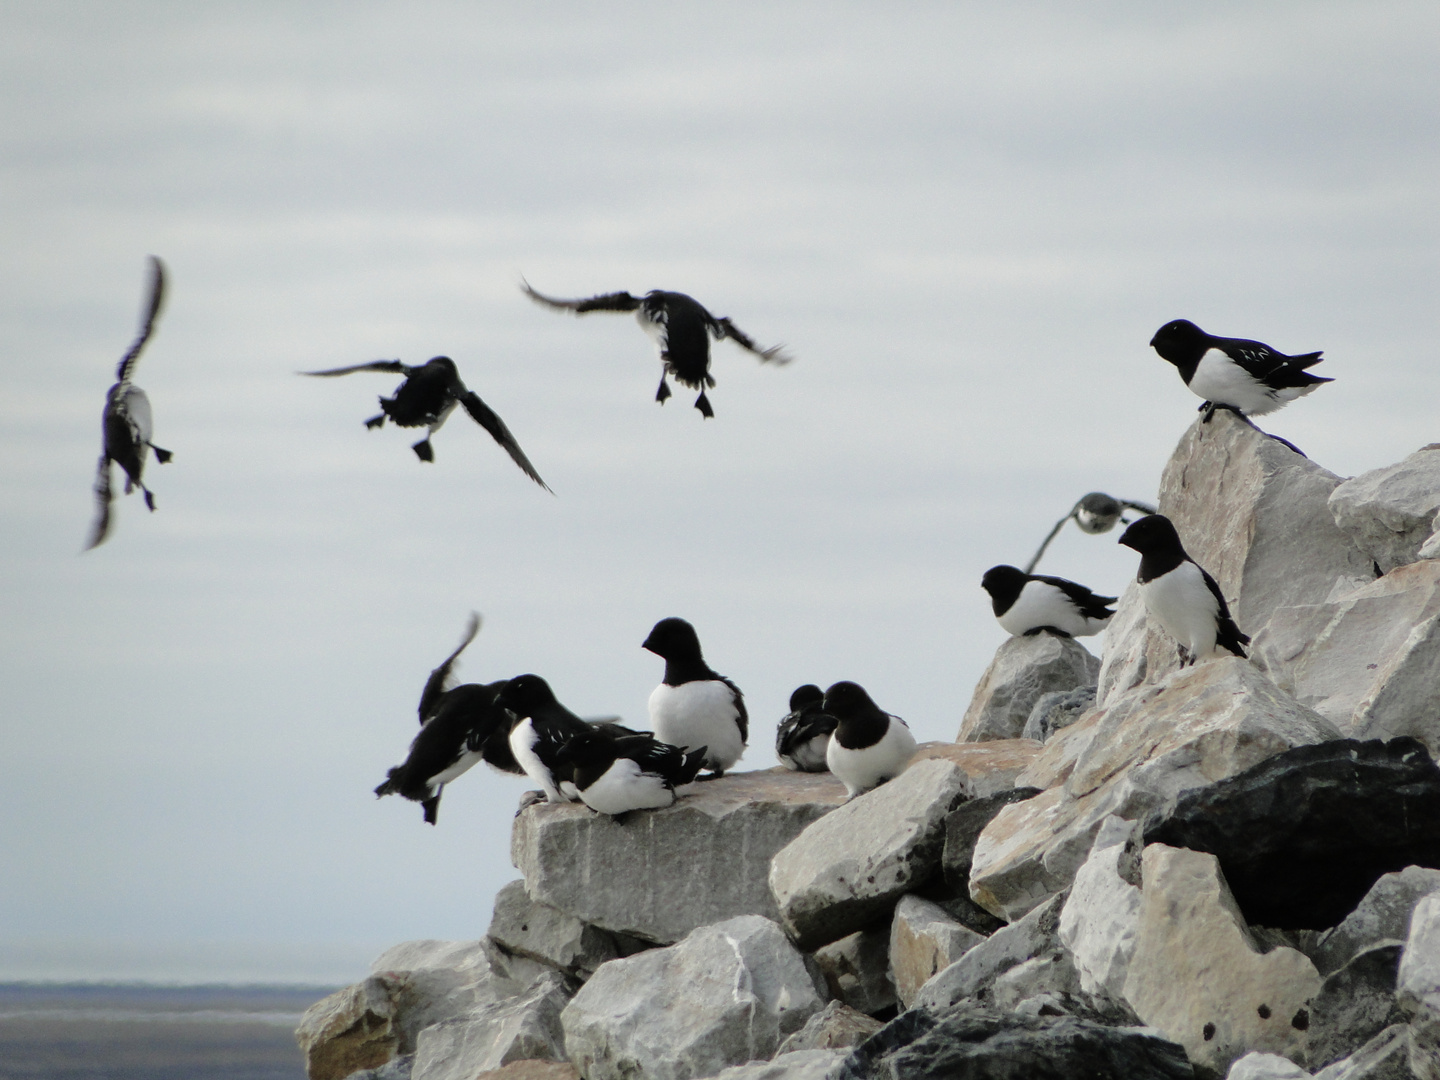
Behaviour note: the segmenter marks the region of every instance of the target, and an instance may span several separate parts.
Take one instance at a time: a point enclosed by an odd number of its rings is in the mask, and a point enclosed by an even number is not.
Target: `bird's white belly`
[[[549,802],[573,801],[566,798],[557,788],[550,773],[533,749],[538,737],[529,718],[516,724],[509,735],[509,742],[512,754],[516,761],[530,778],[542,788]]]
[[[831,738],[826,756],[830,771],[844,783],[851,797],[873,788],[883,781],[898,776],[915,752],[916,740],[907,726],[893,719],[884,737],[877,743],[869,747],[854,749],[843,747],[837,738]]]
[[[641,328],[656,346],[658,352],[663,356],[668,347],[668,332],[666,322],[652,319],[642,307],[636,310],[636,318]]]
[[[1195,563],[1187,561],[1172,571],[1141,586],[1142,596],[1148,612],[1172,638],[1185,647],[1198,659],[1213,651],[1217,634],[1218,603],[1205,582],[1201,571]]]
[[[1189,384],[1191,390],[1205,400],[1234,407],[1247,415],[1260,415],[1273,411],[1299,394],[1283,397],[1250,375],[1219,349],[1210,349],[1202,357]]]
[[[706,768],[728,770],[743,754],[744,744],[737,722],[739,713],[730,688],[718,680],[692,681],[673,687],[663,683],[656,687],[648,701],[652,729],[659,740],[686,750],[707,746]]]
[[[1108,620],[1099,620],[1083,616],[1062,591],[1043,582],[1029,581],[1024,587],[1013,606],[997,619],[1004,630],[1017,637],[1040,626],[1051,626],[1077,637],[1094,635],[1103,630]]]
[[[427,780],[427,785],[433,789],[438,785],[444,784],[454,780],[482,760],[480,752],[476,751],[462,750],[460,757],[450,765]]]
[[[827,767],[827,753],[830,740],[829,733],[816,736],[795,745],[791,749],[788,761],[783,762],[789,767],[804,771],[824,771]]]
[[[579,794],[586,805],[599,812],[614,815],[637,809],[650,809],[668,807],[675,802],[676,796],[661,777],[643,772],[634,760],[619,757],[604,774]]]
[[[127,387],[118,395],[117,410],[129,425],[136,443],[142,446],[150,442],[153,434],[153,423],[151,406],[144,391],[132,385]]]

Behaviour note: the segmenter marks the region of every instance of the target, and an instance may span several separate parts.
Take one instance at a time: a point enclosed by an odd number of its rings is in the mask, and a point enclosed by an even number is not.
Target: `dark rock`
[[[831,1001],[824,1009],[810,1017],[803,1028],[791,1035],[780,1045],[776,1056],[802,1050],[847,1048],[856,1045],[876,1032],[883,1026],[881,1022],[838,1001]]]
[[[1416,1080],[1417,1076],[1410,1066],[1410,1029],[1403,1025],[1395,1025],[1378,1034],[1351,1056],[1335,1063],[1315,1074],[1315,1080]]]
[[[1405,736],[1388,742],[1340,740],[1298,747],[1279,754],[1231,778],[1179,796],[1172,807],[1160,809],[1146,821],[1145,843],[1157,842],[1215,854],[1240,910],[1250,924],[1287,929],[1318,929],[1334,926],[1356,907],[1381,875],[1413,865],[1440,868],[1440,769],[1417,740]]]
[[[944,845],[941,858],[942,873],[947,886],[958,894],[968,894],[971,862],[980,833],[1005,806],[1031,798],[1041,793],[1041,789],[1032,787],[1018,787],[986,797],[971,799],[947,815],[944,822]]]
[[[1393,941],[1364,949],[1338,971],[1328,977],[1310,1007],[1310,1024],[1307,1057],[1312,1071],[1353,1053],[1386,1028],[1406,1021],[1407,1017],[1398,1005],[1395,995],[1397,972],[1403,947],[1401,942]]]
[[[895,986],[889,974],[889,951],[890,925],[888,921],[875,928],[855,933],[817,949],[813,956],[831,997],[865,1014],[871,1015],[895,1009],[897,1002]]]
[[[967,1003],[943,1013],[911,1009],[856,1048],[833,1075],[839,1080],[959,1080],[1148,1080],[1192,1080],[1194,1071],[1179,1045],[1139,1032],[1110,1028],[1072,1017],[1021,1016]]]

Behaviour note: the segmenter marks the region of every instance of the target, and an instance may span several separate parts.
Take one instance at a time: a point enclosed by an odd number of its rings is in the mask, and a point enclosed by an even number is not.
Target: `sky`
[[[350,982],[395,941],[482,936],[497,888],[513,878],[507,835],[523,781],[478,768],[447,788],[435,829],[413,804],[371,795],[413,737],[419,689],[478,610],[485,620],[458,673],[469,682],[539,672],[574,711],[647,725],[646,701],[664,666],[639,644],[662,616],[693,621],[711,664],[746,691],[753,736],[741,769],[773,766],[773,730],[795,685],[855,679],[925,739],[953,739],[977,678],[1004,637],[977,583],[989,565],[1025,562],[1053,523],[1089,490],[1146,501],[1199,402],[1146,343],[1173,317],[1294,352],[1325,349],[1328,385],[1262,422],[1342,477],[1385,465],[1436,439],[1440,7],[1416,3],[740,3],[719,4],[6,3],[0,11],[0,364],[0,865],[0,977]],[[685,391],[656,406],[659,360],[629,315],[560,315],[524,298],[520,278],[555,296],[678,289],[796,360],[778,368],[722,342],[713,349],[715,419],[703,420]],[[146,468],[159,510],[119,497],[110,541],[84,555],[104,394],[137,327],[152,252],[170,268],[169,302],[136,371],[173,462]],[[363,428],[395,376],[299,379],[297,371],[444,354],[506,422],[555,494],[539,490],[468,417],[453,416],[422,465],[405,430]],[[1040,567],[1117,595],[1135,571],[1133,553],[1067,526]]]

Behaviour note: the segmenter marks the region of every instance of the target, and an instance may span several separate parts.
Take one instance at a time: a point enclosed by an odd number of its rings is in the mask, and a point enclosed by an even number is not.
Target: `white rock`
[[[588,977],[600,964],[619,956],[629,955],[645,947],[643,943],[599,929],[555,908],[532,900],[525,889],[523,881],[514,881],[501,888],[497,896],[487,937],[507,950],[536,960],[583,979]]]
[[[1437,513],[1431,524],[1431,534],[1422,545],[1417,554],[1422,559],[1435,559],[1440,558],[1440,512]]]
[[[831,1070],[848,1056],[848,1050],[812,1049],[791,1052],[779,1055],[771,1061],[758,1061],[728,1068],[719,1073],[714,1080],[825,1080]]]
[[[964,999],[975,997],[992,987],[1003,974],[1035,957],[1052,951],[1059,945],[1058,924],[1063,897],[1056,896],[1016,922],[1002,928],[927,981],[915,995],[912,1006],[943,1010]]]
[[[1426,1080],[1440,1076],[1440,894],[1431,894],[1421,899],[1414,907],[1397,977],[1396,998],[1401,1007],[1411,1018],[1410,1066],[1415,1073]]]
[[[1226,1075],[1226,1080],[1309,1080],[1311,1074],[1285,1057],[1269,1053],[1251,1052],[1236,1060]]]
[[[897,904],[891,926],[889,956],[891,978],[903,1008],[908,1008],[921,986],[939,971],[959,959],[965,952],[986,940],[984,936],[962,925],[937,904],[913,895],[906,895]]]
[[[1431,444],[1411,455],[1398,464],[1364,473],[1338,485],[1329,498],[1329,507],[1337,525],[1353,538],[1356,544],[1378,564],[1383,573],[1417,560],[1422,546],[1434,531],[1433,522],[1440,507],[1440,444]]]
[[[1413,910],[1421,898],[1440,891],[1440,870],[1413,866],[1380,877],[1355,909],[1339,924],[1321,936],[1311,955],[1321,973],[1326,975],[1339,969],[1362,949],[1386,939],[1406,940]]]
[[[588,1080],[623,1080],[643,1075],[648,1080],[680,1080],[713,1076],[724,1068],[772,1056],[786,1036],[802,1027],[825,1003],[819,980],[776,924],[758,916],[744,916],[695,930],[677,945],[608,962],[583,986],[561,1015],[568,1057]]]
[[[957,742],[980,742],[1015,738],[1020,736],[1037,701],[1045,694],[1058,691],[1064,692],[1095,684],[1101,662],[1075,639],[1041,633],[1033,636],[1010,637],[1001,644],[977,686],[960,726]]]
[[[882,927],[853,933],[815,950],[813,957],[831,997],[862,1013],[873,1014],[890,1008],[897,1003],[895,987],[889,973],[889,926]]]
[[[394,1024],[395,1010],[388,983],[381,978],[374,977],[336,992],[310,1006],[303,1015],[295,1033],[310,1080],[340,1080],[355,1072],[384,1065],[395,1057],[400,1038]]]
[[[1139,927],[1140,889],[1122,876],[1123,864],[1136,858],[1135,823],[1112,815],[1103,821],[1086,862],[1079,869],[1060,916],[1059,937],[1073,957],[1083,991],[1102,994],[1120,999]]]
[[[1016,778],[1030,766],[1044,748],[1038,740],[1020,738],[982,742],[961,743],[943,742],[926,742],[919,745],[910,765],[923,760],[942,759],[954,763],[964,775],[964,790],[969,799],[981,799],[1013,789],[1017,785]]]
[[[466,1014],[427,1026],[418,1035],[410,1080],[472,1080],[478,1074],[520,1060],[564,1060],[564,1041],[558,1018],[569,998],[565,980],[559,972],[548,971],[521,995],[471,1010]]]
[[[1410,1069],[1410,1053],[1411,1031],[1406,1025],[1394,1025],[1377,1035],[1352,1055],[1326,1067],[1315,1074],[1316,1080],[1409,1080],[1417,1074]]]

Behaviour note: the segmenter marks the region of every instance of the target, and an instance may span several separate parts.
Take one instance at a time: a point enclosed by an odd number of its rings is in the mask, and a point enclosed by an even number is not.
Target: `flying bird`
[[[706,747],[686,752],[646,734],[613,737],[598,729],[575,733],[559,749],[556,760],[561,769],[569,769],[569,778],[581,801],[595,811],[615,816],[637,809],[657,809],[671,806],[677,799],[675,788],[692,782],[704,764]]]
[[[789,701],[789,712],[778,724],[776,736],[776,756],[786,768],[799,771],[816,772],[827,771],[826,752],[837,721],[835,717],[825,712],[823,706],[824,693],[816,684],[805,684],[793,691]]]
[[[1333,379],[1312,375],[1306,370],[1322,360],[1322,351],[1292,356],[1279,352],[1258,341],[1209,335],[1189,320],[1174,320],[1159,328],[1150,343],[1160,356],[1175,366],[1190,389],[1202,399],[1203,422],[1209,422],[1217,408],[1226,408],[1247,417],[1272,412]]]
[[[655,400],[662,404],[672,395],[666,377],[673,376],[681,385],[701,391],[693,406],[710,419],[714,414],[705,390],[717,385],[710,373],[710,337],[720,340],[730,339],[765,362],[783,365],[792,359],[780,345],[764,350],[727,318],[717,318],[690,296],[678,292],[652,290],[640,298],[623,291],[582,299],[569,300],[553,298],[540,293],[522,280],[522,289],[532,300],[555,309],[571,311],[578,315],[595,311],[634,312],[641,327],[656,344],[662,364],[662,374]]]
[[[990,595],[995,616],[1003,629],[1014,636],[1027,636],[1046,631],[1062,637],[1078,637],[1099,634],[1115,612],[1107,606],[1115,603],[1117,598],[1098,596],[1084,586],[1059,577],[1028,574],[1013,566],[999,565],[987,570],[982,577],[981,586]]]
[[[377,429],[383,426],[387,418],[400,427],[427,427],[427,436],[411,447],[422,461],[433,462],[434,454],[430,439],[443,425],[457,403],[503,447],[525,474],[547,491],[551,490],[535,469],[502,419],[476,394],[465,387],[452,358],[438,355],[420,366],[405,365],[399,360],[379,361],[327,370],[301,372],[308,376],[331,377],[366,371],[401,373],[406,378],[391,397],[379,397],[382,413],[365,421],[366,428]]]
[[[916,740],[903,720],[880,709],[861,686],[853,682],[841,681],[828,688],[822,701],[825,711],[835,716],[838,722],[827,749],[827,761],[830,771],[844,783],[851,799],[899,775],[915,752]]]
[[[140,488],[149,511],[156,510],[153,495],[143,482],[143,472],[147,448],[162,463],[170,462],[173,454],[151,442],[153,427],[151,407],[146,393],[130,381],[141,352],[152,335],[164,301],[166,268],[159,258],[150,256],[151,276],[149,299],[139,334],[115,370],[117,381],[108,391],[102,418],[103,449],[98,462],[94,491],[97,503],[97,513],[85,551],[92,549],[107,539],[111,517],[111,462],[118,464],[126,474],[125,494]]]
[[[710,779],[719,778],[739,760],[748,741],[748,716],[741,690],[731,681],[712,670],[704,661],[695,627],[683,619],[672,617],[657,622],[641,646],[666,660],[662,681],[651,694],[648,704],[652,729],[658,739],[687,751],[707,746],[705,768],[711,771]]]
[[[1147,610],[1177,644],[1181,666],[1190,665],[1222,648],[1244,659],[1250,638],[1240,631],[1214,578],[1187,555],[1172,521],[1157,513],[1139,519],[1130,526],[1118,541],[1142,554],[1137,580]]]

